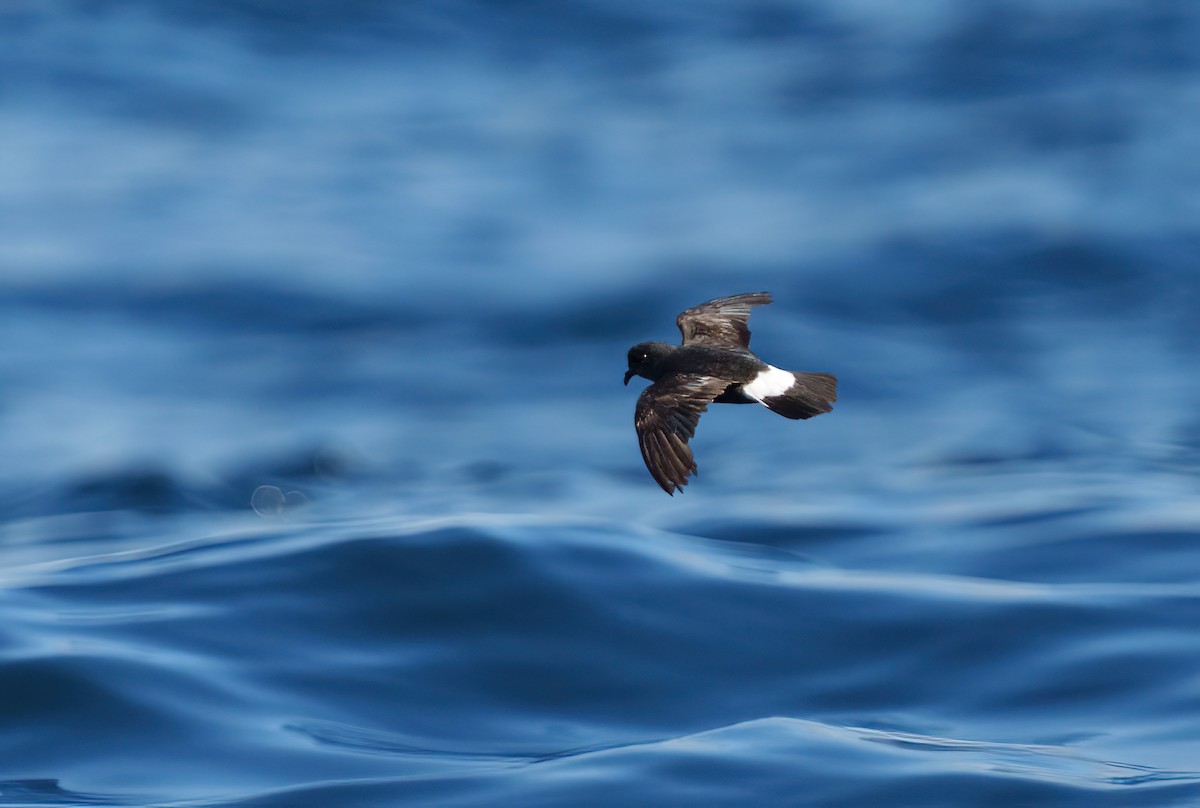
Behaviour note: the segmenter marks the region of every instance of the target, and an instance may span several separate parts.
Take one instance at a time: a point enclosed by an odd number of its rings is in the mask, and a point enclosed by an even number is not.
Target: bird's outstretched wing
[[[696,464],[687,442],[693,437],[700,415],[714,399],[727,388],[729,381],[709,376],[681,374],[662,379],[646,388],[639,397],[635,412],[635,425],[642,455],[650,474],[667,493],[672,494],[686,485],[689,474],[696,472]]]
[[[676,323],[683,336],[683,345],[698,345],[717,348],[745,349],[749,347],[750,333],[747,323],[752,307],[772,303],[772,297],[768,292],[741,294],[717,299],[689,308],[677,316]]]

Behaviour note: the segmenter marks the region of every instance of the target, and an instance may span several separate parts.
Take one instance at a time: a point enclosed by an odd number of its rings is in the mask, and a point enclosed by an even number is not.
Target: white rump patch
[[[766,369],[762,371],[751,381],[743,385],[742,390],[747,396],[760,402],[764,399],[782,395],[788,391],[795,383],[795,378],[792,372],[784,370],[768,365]]]

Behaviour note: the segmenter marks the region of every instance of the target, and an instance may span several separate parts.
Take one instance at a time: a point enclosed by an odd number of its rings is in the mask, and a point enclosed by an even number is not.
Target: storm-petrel
[[[689,444],[700,416],[710,403],[758,403],[790,419],[805,419],[830,411],[836,398],[837,377],[829,374],[785,371],[761,361],[749,348],[750,334],[747,323],[752,307],[772,303],[771,294],[762,291],[719,298],[685,310],[675,320],[683,336],[681,347],[657,341],[639,343],[629,350],[625,385],[635,374],[654,382],[640,394],[635,411],[635,424],[642,456],[651,475],[668,494],[680,491],[697,469]]]

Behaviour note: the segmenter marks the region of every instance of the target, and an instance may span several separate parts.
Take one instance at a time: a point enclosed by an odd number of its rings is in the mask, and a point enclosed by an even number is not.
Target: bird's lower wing
[[[635,424],[642,456],[651,475],[667,493],[672,494],[686,485],[689,474],[694,474],[697,469],[688,441],[693,437],[700,416],[711,402],[727,388],[729,382],[715,377],[695,375],[679,375],[660,380],[645,389],[638,400],[635,412]]]

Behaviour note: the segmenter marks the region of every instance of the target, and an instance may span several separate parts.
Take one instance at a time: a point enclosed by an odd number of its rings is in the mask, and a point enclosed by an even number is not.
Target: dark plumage
[[[716,299],[685,310],[675,320],[684,338],[680,346],[659,342],[642,342],[629,350],[625,385],[635,374],[654,382],[641,393],[635,409],[635,425],[642,455],[653,479],[669,494],[682,489],[697,469],[688,441],[693,437],[700,416],[710,403],[760,403],[779,414],[792,419],[805,419],[830,411],[836,398],[837,377],[822,373],[803,373],[780,370],[760,360],[749,348],[748,320],[752,307],[771,303],[771,294],[759,292]]]

